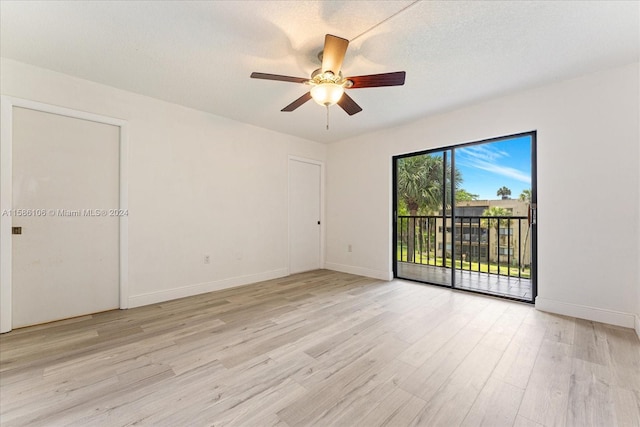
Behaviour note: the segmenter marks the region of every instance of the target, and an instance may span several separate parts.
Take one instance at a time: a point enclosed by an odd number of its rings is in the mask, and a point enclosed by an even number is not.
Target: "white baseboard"
[[[635,315],[635,330],[636,334],[640,340],[640,315]]]
[[[251,275],[235,277],[212,282],[208,282],[185,286],[166,290],[143,294],[135,295],[129,297],[129,308],[137,307],[176,299],[200,294],[219,290],[241,286],[262,281],[288,276],[288,269],[279,269],[275,270]]]
[[[378,279],[382,280],[389,281],[393,279],[393,273],[390,271],[385,271],[369,269],[364,268],[355,266],[346,265],[335,263],[325,262],[325,269],[336,271],[357,275]]]
[[[543,298],[537,296],[535,302],[535,308],[542,311],[579,318],[608,324],[630,328],[635,328],[638,332],[638,318],[634,314],[580,305]]]

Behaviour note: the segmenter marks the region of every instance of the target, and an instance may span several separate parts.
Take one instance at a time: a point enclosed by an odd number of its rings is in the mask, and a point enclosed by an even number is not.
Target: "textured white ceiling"
[[[637,61],[640,55],[640,2],[634,1],[420,1],[331,1],[1,1],[0,52],[2,56],[220,115],[265,128],[321,142],[330,142],[401,123],[507,93]],[[405,86],[350,90],[349,94],[364,110],[350,118],[337,106],[331,108],[331,130],[325,131],[325,109],[310,101],[290,114],[279,110],[307,91],[308,87],[299,84],[249,79],[251,71],[306,77],[320,65],[316,57],[328,32],[351,40],[407,6],[406,10],[355,39],[350,45],[342,68],[346,76],[406,70],[407,74]]]

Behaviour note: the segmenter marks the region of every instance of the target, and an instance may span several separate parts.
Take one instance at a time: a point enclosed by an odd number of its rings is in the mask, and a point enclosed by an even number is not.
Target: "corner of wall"
[[[363,276],[381,280],[385,281],[389,281],[393,279],[393,273],[390,271],[375,270],[356,266],[347,265],[335,263],[325,262],[325,268],[329,270]]]

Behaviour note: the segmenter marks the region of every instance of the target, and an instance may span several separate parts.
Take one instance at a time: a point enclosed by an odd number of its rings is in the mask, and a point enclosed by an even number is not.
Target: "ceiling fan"
[[[349,43],[346,39],[329,34],[326,34],[323,52],[318,55],[322,62],[322,67],[312,72],[311,79],[272,74],[253,72],[251,78],[308,84],[313,87],[309,91],[282,109],[283,112],[292,112],[312,98],[319,104],[328,107],[337,103],[347,114],[353,115],[363,110],[351,97],[344,93],[344,89],[354,89],[361,88],[403,85],[405,80],[405,71],[349,77],[343,77],[341,67]]]

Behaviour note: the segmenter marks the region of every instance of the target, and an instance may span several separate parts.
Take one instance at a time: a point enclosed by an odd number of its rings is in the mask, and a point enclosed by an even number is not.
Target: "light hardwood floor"
[[[528,305],[397,280],[386,282],[324,270],[124,311],[113,311],[14,331],[0,337],[0,422],[5,426],[30,425],[118,426],[123,425],[214,426],[477,426],[640,426],[640,343],[632,330],[540,312]]]

